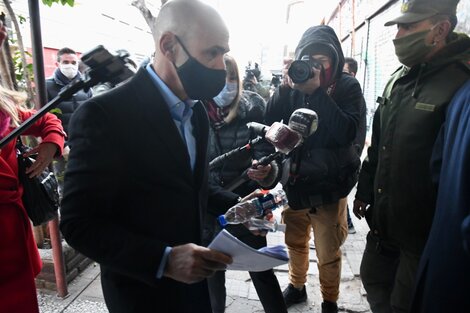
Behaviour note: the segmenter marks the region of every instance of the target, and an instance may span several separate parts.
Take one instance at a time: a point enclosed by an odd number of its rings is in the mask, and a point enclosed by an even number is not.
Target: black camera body
[[[281,84],[282,80],[282,74],[276,74],[272,73],[271,85],[276,88]]]
[[[314,73],[312,68],[317,68],[317,69],[321,68],[321,64],[307,55],[305,55],[299,60],[293,61],[288,70],[288,74],[291,79],[293,83],[303,83],[310,79],[314,77]]]

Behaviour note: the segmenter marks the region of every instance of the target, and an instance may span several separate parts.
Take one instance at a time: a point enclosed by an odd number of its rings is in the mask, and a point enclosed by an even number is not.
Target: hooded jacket
[[[383,96],[378,99],[379,105],[374,117],[372,142],[361,170],[356,198],[373,206],[365,214],[372,232],[382,239],[398,245],[401,249],[418,254],[422,252],[429,233],[434,214],[436,202],[436,186],[432,185],[430,163],[433,146],[441,126],[445,120],[445,112],[454,94],[470,77],[470,38],[465,35],[452,34],[447,45],[432,58],[429,62],[418,64],[410,68],[403,66],[394,73],[385,88]]]
[[[289,180],[284,184],[290,207],[294,209],[301,209],[315,207],[336,202],[341,198],[346,197],[356,182],[360,163],[360,155],[357,146],[362,147],[365,139],[366,111],[365,103],[359,83],[355,78],[343,73],[344,59],[340,43],[333,29],[328,26],[322,25],[309,28],[303,35],[296,50],[296,59],[300,59],[304,55],[321,54],[330,56],[332,60],[332,65],[333,72],[327,88],[320,87],[309,96],[287,86],[280,86],[268,103],[266,112],[265,123],[269,125],[276,121],[283,121],[287,123],[293,111],[300,108],[308,108],[314,110],[318,116],[318,127],[315,133],[305,139],[304,144],[292,152],[284,162],[284,171],[289,172]]]

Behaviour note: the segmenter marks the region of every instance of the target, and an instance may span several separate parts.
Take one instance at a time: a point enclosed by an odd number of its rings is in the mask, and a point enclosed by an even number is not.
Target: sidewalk
[[[107,313],[101,289],[99,265],[92,263],[86,270],[68,285],[69,296],[64,299],[57,298],[54,292],[43,290],[38,290],[38,296],[41,313]],[[360,263],[365,244],[365,239],[368,227],[364,220],[359,221],[353,216],[353,222],[357,232],[356,234],[349,235],[342,249],[343,254],[342,271],[342,276],[340,288],[340,298],[338,302],[340,312],[359,313],[370,311],[359,276]],[[248,273],[239,271],[227,271],[226,277],[227,299],[227,313],[237,313],[264,312]],[[311,249],[307,289],[308,299],[307,303],[295,305],[290,308],[288,312],[321,313],[321,297],[315,251]],[[288,273],[287,264],[274,269],[283,290],[288,284]],[[284,236],[282,232],[268,234],[268,245],[284,244]],[[352,207],[352,198],[350,198],[350,207]]]

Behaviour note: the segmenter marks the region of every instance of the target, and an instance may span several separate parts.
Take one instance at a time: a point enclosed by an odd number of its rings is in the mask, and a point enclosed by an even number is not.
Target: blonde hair
[[[27,96],[25,93],[12,90],[10,90],[0,85],[0,109],[8,115],[11,119],[11,126],[16,127],[20,124],[19,110],[26,110],[26,104]]]
[[[226,54],[224,57],[224,61],[227,73],[229,77],[234,74],[236,78],[238,85],[238,90],[237,94],[235,98],[229,106],[230,110],[228,114],[224,119],[225,123],[230,123],[238,114],[238,108],[241,95],[242,91],[242,86],[239,74],[238,66],[234,58]]]

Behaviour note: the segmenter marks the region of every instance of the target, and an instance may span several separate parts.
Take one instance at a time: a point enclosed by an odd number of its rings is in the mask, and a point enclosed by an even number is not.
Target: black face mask
[[[189,59],[178,68],[173,62],[180,80],[186,93],[190,99],[197,100],[209,100],[218,95],[225,85],[226,77],[226,70],[217,70],[208,68],[191,56],[178,37],[175,36],[177,40],[187,55]]]

